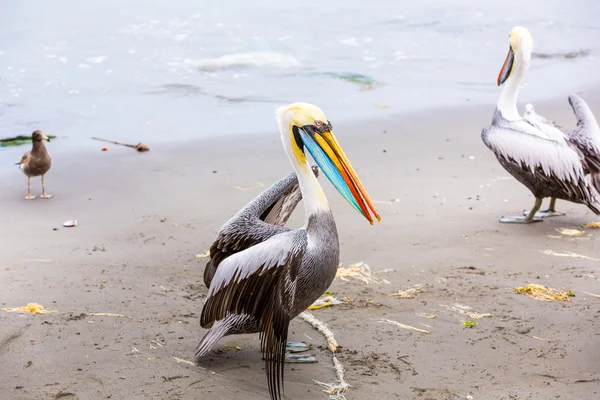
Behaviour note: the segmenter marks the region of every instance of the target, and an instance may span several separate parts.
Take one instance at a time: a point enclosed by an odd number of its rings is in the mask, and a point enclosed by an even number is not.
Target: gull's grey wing
[[[292,230],[275,235],[263,242],[228,257],[221,262],[211,282],[208,295],[200,318],[201,326],[208,329],[220,320],[250,319],[256,321],[260,330],[261,346],[264,356],[271,399],[281,399],[283,384],[284,362],[289,324],[292,317],[289,311],[293,309],[296,281],[308,243],[308,237],[305,230]]]
[[[569,139],[583,154],[585,162],[591,173],[600,173],[600,128],[591,110],[585,101],[577,95],[573,94],[569,96],[569,102],[577,119],[577,128],[567,133]]]
[[[210,259],[206,265],[204,272],[204,283],[208,288],[220,263],[229,256],[262,242],[275,235],[290,230],[284,226],[302,197],[296,173],[290,173],[268,188],[255,198],[223,225],[209,251]],[[311,165],[314,175],[318,176],[319,170],[316,165]]]

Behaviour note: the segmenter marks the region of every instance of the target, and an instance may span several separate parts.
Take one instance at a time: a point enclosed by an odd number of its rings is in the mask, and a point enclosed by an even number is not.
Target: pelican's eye
[[[321,128],[323,126],[323,122],[321,121],[316,120],[315,122],[315,126],[318,128]]]

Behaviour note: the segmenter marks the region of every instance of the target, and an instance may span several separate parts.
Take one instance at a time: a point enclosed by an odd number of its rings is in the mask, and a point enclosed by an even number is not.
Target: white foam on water
[[[94,64],[98,64],[103,62],[108,58],[104,56],[98,56],[96,57],[90,57],[86,58],[86,61],[89,63]]]
[[[285,68],[291,68],[300,66],[301,64],[294,56],[276,52],[248,52],[246,53],[235,53],[215,58],[194,60],[185,59],[185,64],[207,71],[213,71],[221,69],[240,67],[262,67]]]

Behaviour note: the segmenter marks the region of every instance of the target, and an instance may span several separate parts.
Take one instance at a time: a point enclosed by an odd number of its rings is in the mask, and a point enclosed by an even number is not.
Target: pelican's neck
[[[508,120],[513,121],[521,119],[520,115],[517,108],[517,101],[520,90],[523,83],[526,71],[529,67],[530,59],[530,55],[523,56],[523,51],[520,50],[515,53],[514,58],[513,69],[510,75],[504,84],[497,105],[503,117]]]
[[[305,227],[307,227],[311,216],[318,214],[324,211],[329,211],[329,205],[327,199],[323,190],[305,157],[303,161],[299,159],[294,143],[292,143],[293,137],[288,119],[288,121],[280,121],[280,131],[285,151],[297,175],[305,209]]]

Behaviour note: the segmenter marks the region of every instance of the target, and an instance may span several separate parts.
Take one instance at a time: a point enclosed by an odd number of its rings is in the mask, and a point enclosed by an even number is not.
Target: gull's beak
[[[48,136],[44,135],[43,136],[43,140],[45,140],[49,142],[50,142],[50,140]]]
[[[502,85],[510,75],[513,66],[514,60],[514,53],[511,46],[509,46],[509,51],[501,70],[498,77],[497,82],[498,86]]]
[[[379,221],[381,219],[374,206],[370,198],[338,142],[331,131],[309,133],[300,127],[298,130],[303,140],[304,145],[309,151],[316,162],[341,195],[372,224],[374,223],[373,215]]]

